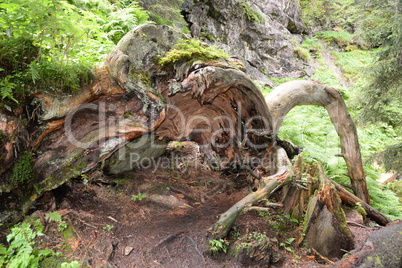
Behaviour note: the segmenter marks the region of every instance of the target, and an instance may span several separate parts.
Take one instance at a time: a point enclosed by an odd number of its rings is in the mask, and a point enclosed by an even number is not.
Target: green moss
[[[239,3],[242,9],[243,9],[243,13],[245,14],[248,20],[253,21],[260,23],[265,23],[265,18],[257,11],[251,8],[244,0],[240,0]]]
[[[308,50],[302,47],[298,46],[297,46],[293,48],[293,50],[297,55],[299,58],[306,62],[309,62],[311,60],[311,56]]]
[[[165,55],[159,59],[158,63],[163,66],[171,65],[181,61],[188,61],[193,62],[197,60],[208,61],[218,61],[223,59],[225,60],[230,57],[225,51],[215,46],[210,46],[202,44],[200,40],[194,39],[186,39],[188,40],[183,40],[178,43],[169,51]]]
[[[35,174],[33,168],[33,158],[31,152],[25,151],[22,156],[20,156],[13,168],[12,173],[10,177],[10,182],[13,187],[19,185],[25,184],[29,184],[34,178]]]
[[[137,72],[136,73],[134,69],[130,70],[130,77],[132,81],[137,83],[138,85],[139,83],[145,85],[146,88],[151,87],[152,87],[152,82],[150,78],[148,73],[144,71]]]

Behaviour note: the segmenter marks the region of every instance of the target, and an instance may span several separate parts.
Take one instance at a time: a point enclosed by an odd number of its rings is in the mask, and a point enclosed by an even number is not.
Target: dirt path
[[[269,267],[329,267],[325,263],[308,251],[286,242],[296,238],[300,233],[300,229],[280,212],[274,210],[263,215],[255,212],[248,212],[239,219],[227,239],[233,245],[237,242],[254,243],[256,235],[268,237],[273,245],[261,252],[257,252],[251,259],[240,254],[236,257],[230,254],[212,258],[206,251],[209,247],[207,238],[208,230],[221,214],[246,195],[251,189],[251,183],[246,180],[246,173],[224,174],[209,169],[202,160],[192,146],[168,152],[168,159],[173,159],[171,153],[189,161],[192,165],[169,165],[159,169],[152,165],[147,169],[130,172],[120,176],[107,177],[96,171],[87,178],[73,180],[49,194],[42,201],[42,207],[34,213],[40,216],[45,226],[45,236],[41,241],[43,246],[61,252],[71,260],[76,260],[90,267],[130,268],[137,267]],[[57,224],[46,221],[44,215],[50,211],[58,211],[68,223],[69,227],[61,232],[57,230]]]

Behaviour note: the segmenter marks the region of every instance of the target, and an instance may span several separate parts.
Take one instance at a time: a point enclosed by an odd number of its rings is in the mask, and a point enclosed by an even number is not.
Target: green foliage
[[[389,184],[389,189],[393,191],[398,197],[399,199],[399,201],[402,205],[402,181],[395,181]]]
[[[105,225],[107,226],[103,226],[102,228],[107,231],[109,232],[115,227],[112,225]]]
[[[253,21],[260,23],[265,23],[265,18],[257,11],[251,8],[247,1],[243,0],[239,0],[239,3],[241,7],[243,10],[243,12],[246,16],[248,20]]]
[[[286,241],[282,242],[279,243],[279,246],[284,248],[286,250],[290,252],[294,252],[294,250],[292,246],[292,244],[295,240],[295,238],[288,238]]]
[[[329,44],[333,44],[333,43],[339,46],[340,47],[345,47],[352,40],[353,36],[353,34],[351,34],[345,31],[320,31],[322,32],[317,32],[315,35],[316,38],[324,40],[325,42]]]
[[[33,219],[29,218],[23,222],[12,227],[10,233],[7,237],[8,247],[4,245],[0,244],[0,267],[40,267],[41,264],[48,259],[53,258],[57,261],[58,256],[60,255],[48,249],[40,249],[35,246],[35,239],[43,235],[44,226],[41,224],[39,219]],[[59,261],[57,267],[76,268],[80,267],[79,263],[76,261],[69,263]]]
[[[35,176],[35,173],[33,169],[33,158],[31,153],[27,151],[20,156],[15,164],[14,164],[10,178],[10,184],[14,187],[15,187],[19,185],[27,185],[27,184],[31,183]]]
[[[334,29],[335,27],[342,28],[349,30],[353,30],[353,24],[358,18],[357,14],[360,14],[359,6],[356,5],[354,0],[317,0],[313,1],[307,0],[300,0],[300,4],[302,9],[302,16],[304,21],[306,25],[312,29],[317,29],[326,31]]]
[[[109,53],[114,44],[118,42],[122,36],[135,26],[148,22],[148,15],[134,0],[131,4],[124,0],[112,5],[108,0],[69,0],[37,0],[33,1],[17,0],[4,0],[0,5],[0,97],[4,100],[10,101],[14,106],[18,100],[22,100],[28,95],[42,91],[62,91],[70,93],[75,91],[92,78],[91,69]]]
[[[384,40],[381,48],[377,51],[374,64],[369,69],[367,73],[368,81],[367,85],[363,89],[364,92],[360,100],[362,112],[361,119],[367,122],[375,122],[380,121],[385,122],[395,127],[402,125],[402,118],[400,115],[402,112],[402,71],[401,65],[402,51],[402,15],[395,15],[392,22],[392,33]]]
[[[284,120],[279,134],[281,138],[289,139],[295,144],[302,146],[304,150],[302,154],[305,160],[312,163],[318,161],[323,164],[326,174],[337,182],[350,183],[347,173],[347,168],[344,160],[334,155],[340,153],[340,149],[339,138],[324,108],[311,106],[301,106],[291,110]],[[386,189],[375,180],[379,177],[379,172],[370,166],[370,162],[366,162],[365,169],[368,188],[373,206],[385,214],[392,218],[402,218],[402,206],[395,194],[391,191]],[[358,131],[363,159],[370,160],[369,156],[374,152],[384,150],[388,144],[394,140],[395,133],[391,127],[385,125],[381,128],[372,125],[364,129],[358,129]],[[273,222],[274,226],[280,227],[281,226]],[[399,162],[400,157],[394,159]]]
[[[306,37],[306,39],[302,42],[301,47],[302,47],[309,50],[311,52],[317,53],[318,52],[322,49],[322,45],[318,42],[316,38],[312,38]]]
[[[385,186],[381,184],[376,180],[379,176],[379,172],[374,169],[374,168],[370,166],[365,166],[366,179],[371,200],[371,205],[386,215],[387,215],[393,220],[402,218],[402,203],[399,202],[399,198],[393,191],[389,189]]]
[[[225,239],[211,239],[213,240],[209,240],[209,249],[216,257],[220,252],[227,253],[228,248],[229,244],[229,242],[224,240]]]
[[[189,61],[193,62],[197,60],[201,60],[205,61],[209,60],[216,61],[222,59],[228,59],[230,56],[223,50],[215,46],[210,46],[203,44],[200,40],[194,39],[186,39],[188,40],[183,40],[175,45],[175,46],[162,57],[159,59],[158,63],[162,66],[172,65],[178,62],[183,61]]]
[[[402,56],[402,17],[399,13],[402,8],[400,1],[388,0],[357,1],[325,0],[310,1],[301,0],[304,21],[316,33],[314,38],[307,38],[300,46],[314,53],[320,66],[316,70],[312,77],[341,90],[349,106],[350,113],[360,124],[358,128],[359,139],[367,177],[367,183],[373,206],[392,218],[401,218],[401,205],[394,193],[376,181],[382,168],[375,169],[370,165],[374,162],[381,165],[385,170],[394,169],[402,171],[401,164],[402,148],[401,144],[402,128],[402,108],[401,104],[402,72],[400,66],[400,60]],[[320,108],[306,107],[297,107],[288,114],[282,126],[280,135],[305,148],[303,154],[306,159],[313,162],[318,161],[322,162],[327,174],[339,182],[350,183],[344,160],[333,155],[340,152],[338,138],[324,110]],[[338,66],[349,81],[356,82],[352,88],[344,88],[340,87],[339,79],[333,70],[327,66],[325,61],[321,54],[321,47],[314,39],[318,38],[341,47],[341,51],[332,52]],[[374,50],[364,50],[360,48],[372,49],[379,48]],[[369,65],[371,71],[365,71]]]
[[[311,58],[311,56],[308,49],[298,46],[295,46],[293,49],[293,50],[297,55],[299,58],[306,62],[310,62]]]
[[[59,212],[55,211],[53,212],[49,212],[51,213],[46,214],[45,218],[49,221],[52,221],[58,223],[58,231],[61,232],[68,228],[67,222],[63,221],[62,217]]]
[[[132,195],[131,200],[135,200],[134,201],[138,200],[140,201],[147,197],[147,195],[140,192],[136,195]]]
[[[389,146],[384,150],[380,152],[373,155],[373,156],[369,159],[375,161],[380,164],[383,165],[386,171],[393,170],[395,170],[402,174],[402,143],[400,143],[393,145]]]
[[[47,214],[46,214],[45,218],[50,221],[53,221],[58,223],[62,222],[62,218],[60,213],[56,211],[52,212],[51,212]]]
[[[340,52],[335,51],[331,53],[336,59],[336,64],[342,71],[346,78],[352,79],[353,81],[357,82],[358,80],[363,78],[362,74],[364,70],[372,60],[372,52],[367,50],[359,50],[357,49],[352,51]]]

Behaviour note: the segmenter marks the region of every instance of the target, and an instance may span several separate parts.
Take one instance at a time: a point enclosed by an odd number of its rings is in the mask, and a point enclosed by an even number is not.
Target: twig
[[[107,218],[117,223],[118,223],[118,220],[117,220],[110,216],[107,217]]]
[[[383,226],[371,227],[360,224],[356,222],[348,221],[347,220],[347,224],[348,224],[356,226],[367,229],[374,229],[383,228]]]
[[[323,256],[319,253],[313,248],[310,249],[316,254],[316,255],[327,263],[330,264],[334,264],[334,262],[333,262],[327,258]]]
[[[272,208],[283,207],[283,205],[281,204],[269,203],[268,202],[267,207],[265,207],[251,206],[244,209],[245,212],[252,211],[262,211],[264,212],[271,211]]]
[[[188,238],[193,243],[196,250],[202,258],[204,263],[205,263],[205,260],[203,255],[199,250],[197,245],[194,240],[190,237],[185,237]]]
[[[310,181],[298,180],[294,180],[295,182],[302,183],[312,184],[312,182]]]
[[[182,231],[171,235],[170,235],[163,239],[157,244],[152,248],[146,252],[148,253],[159,247],[160,247],[165,244],[167,244],[175,240],[178,236],[182,234],[183,233]]]

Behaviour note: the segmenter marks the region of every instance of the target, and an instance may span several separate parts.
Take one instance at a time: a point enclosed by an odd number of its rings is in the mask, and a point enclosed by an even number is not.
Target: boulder
[[[305,63],[299,61],[293,50],[295,45],[291,40],[302,39],[297,36],[308,31],[301,18],[301,10],[298,1],[293,0],[289,1],[282,0],[278,1],[271,0],[267,1],[259,0],[250,2],[233,0],[214,1],[206,0],[197,1],[191,0],[186,0],[182,8],[190,27],[191,35],[201,39],[210,44],[217,45],[224,48],[230,53],[245,62],[246,71],[254,79],[273,87],[273,83],[268,77],[290,77],[299,78],[307,76]]]

